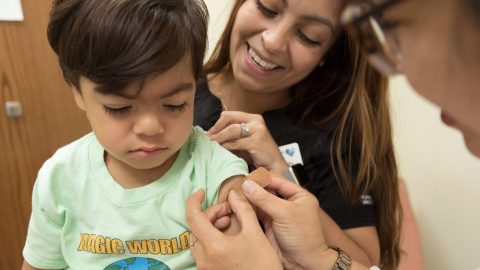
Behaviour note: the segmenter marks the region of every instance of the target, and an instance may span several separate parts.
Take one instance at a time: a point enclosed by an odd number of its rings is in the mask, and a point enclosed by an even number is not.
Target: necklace
[[[222,111],[228,111],[227,107],[224,102],[223,99],[222,94],[222,90],[220,89],[221,90],[217,93],[218,95],[218,97],[221,103]]]

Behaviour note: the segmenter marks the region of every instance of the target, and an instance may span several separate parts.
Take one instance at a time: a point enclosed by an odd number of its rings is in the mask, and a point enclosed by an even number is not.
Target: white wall
[[[411,88],[404,78],[400,76],[393,79],[391,97],[393,110],[392,115],[394,126],[394,137],[401,174],[405,179],[409,187],[412,204],[420,229],[426,269],[448,270],[456,269],[480,270],[480,160],[472,156],[464,145],[461,133],[444,125],[441,121],[439,109],[427,102],[415,92]]]
[[[208,8],[210,16],[209,32],[208,33],[209,42],[208,55],[212,52],[217,41],[223,32],[224,27],[229,17],[233,1],[234,0],[204,0]]]
[[[392,79],[392,111],[394,126],[394,139],[397,150],[401,174],[405,179],[409,188],[413,208],[419,224],[425,261],[425,269],[448,270],[456,269],[475,270],[480,270],[480,161],[469,154],[465,147],[461,136],[458,132],[443,125],[439,119],[439,111],[421,98],[412,90],[402,77]],[[232,0],[205,0],[211,15],[209,35],[210,53],[221,33],[230,11]]]

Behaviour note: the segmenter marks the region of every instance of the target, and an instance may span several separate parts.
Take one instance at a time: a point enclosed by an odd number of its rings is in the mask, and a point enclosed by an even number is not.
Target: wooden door
[[[46,39],[46,30],[51,0],[23,0],[22,5],[25,18],[24,22],[0,22],[0,153],[0,240],[0,269],[19,269],[23,260],[21,253],[23,248],[31,209],[31,191],[38,170],[43,162],[54,153],[56,149],[88,132],[89,128],[83,113],[75,106],[70,89],[63,80],[56,58]],[[7,101],[19,101],[23,108],[23,114],[18,118],[8,118],[4,106]]]

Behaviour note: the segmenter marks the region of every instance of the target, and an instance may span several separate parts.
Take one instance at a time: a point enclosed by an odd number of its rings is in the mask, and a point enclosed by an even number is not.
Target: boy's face
[[[74,90],[75,100],[80,109],[84,110],[94,133],[106,151],[105,161],[110,172],[115,176],[114,171],[135,175],[147,175],[159,177],[168,170],[175,160],[178,151],[187,139],[192,130],[195,84],[190,57],[186,55],[182,60],[170,69],[161,74],[149,77],[142,83],[136,82],[128,86],[121,92],[122,96],[110,94],[103,94],[95,90],[98,85],[86,78],[81,76],[80,83],[81,93]]]

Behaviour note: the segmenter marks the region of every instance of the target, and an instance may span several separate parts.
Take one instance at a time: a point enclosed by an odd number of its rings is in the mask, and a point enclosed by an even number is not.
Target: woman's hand
[[[288,169],[288,165],[284,159],[278,147],[267,128],[264,120],[262,116],[257,114],[252,114],[236,111],[224,111],[216,123],[207,133],[210,139],[216,141],[224,147],[229,150],[236,153],[241,157],[252,163],[256,167],[264,167],[270,171],[280,174]],[[242,135],[242,124],[244,131]],[[249,132],[245,132],[247,128]],[[243,156],[246,152],[247,156]]]
[[[331,269],[338,255],[336,252],[328,248],[324,237],[319,213],[320,209],[318,202],[314,195],[299,186],[280,177],[272,176],[272,183],[266,188],[281,196],[279,197],[267,191],[254,182],[248,180],[241,185],[244,193],[252,205],[255,206],[263,212],[262,219],[264,226],[265,232],[272,245],[278,248],[282,259],[283,266],[287,269]]]
[[[187,201],[186,218],[187,222],[190,227],[195,240],[191,244],[191,252],[196,261],[197,269],[244,269],[248,270],[257,269],[283,269],[279,258],[276,252],[267,239],[262,230],[253,209],[249,203],[243,200],[232,190],[228,196],[228,200],[231,210],[223,204],[211,207],[202,213],[201,207],[205,194],[203,190],[199,190],[191,195]],[[228,223],[226,219],[230,211],[234,214],[240,225],[241,229],[239,233],[235,235],[226,235],[212,224],[214,223],[219,227],[219,220],[223,220],[222,225]]]

